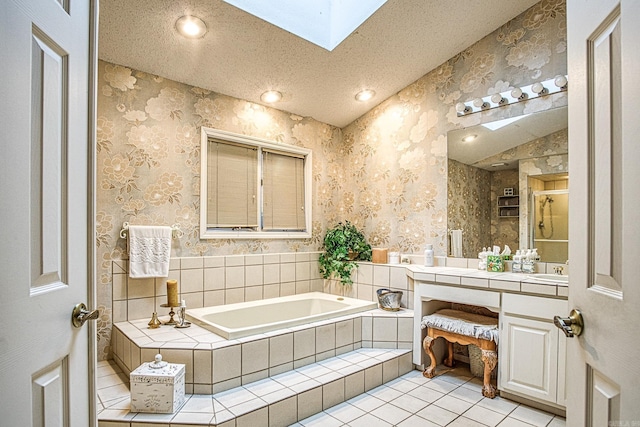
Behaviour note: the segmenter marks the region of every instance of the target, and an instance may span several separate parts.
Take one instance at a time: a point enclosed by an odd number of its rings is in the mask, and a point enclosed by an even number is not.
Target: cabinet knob
[[[580,336],[583,330],[584,324],[582,315],[579,310],[573,309],[570,313],[569,317],[565,318],[558,316],[554,316],[554,324],[565,333],[566,336],[570,338],[576,336]]]

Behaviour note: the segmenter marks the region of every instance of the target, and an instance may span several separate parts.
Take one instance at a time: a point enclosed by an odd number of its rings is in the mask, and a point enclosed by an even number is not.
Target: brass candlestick
[[[169,321],[168,321],[163,324],[168,325],[176,325],[177,323],[174,318],[175,313],[172,306],[168,304],[161,304],[161,307],[166,307],[170,308],[170,309],[169,313],[170,317]]]

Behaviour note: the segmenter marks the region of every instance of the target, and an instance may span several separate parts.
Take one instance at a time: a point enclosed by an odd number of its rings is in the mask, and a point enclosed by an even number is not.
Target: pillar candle
[[[178,297],[178,290],[177,281],[175,280],[168,280],[167,283],[167,294],[168,300],[167,304],[171,307],[177,307],[180,305]]]

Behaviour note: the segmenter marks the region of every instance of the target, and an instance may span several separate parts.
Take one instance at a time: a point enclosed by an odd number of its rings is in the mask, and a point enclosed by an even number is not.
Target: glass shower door
[[[530,248],[537,248],[542,260],[546,262],[559,262],[564,263],[568,258],[568,190],[552,190],[548,191],[537,191],[533,193],[532,198],[530,219],[532,219],[531,228],[531,237]]]

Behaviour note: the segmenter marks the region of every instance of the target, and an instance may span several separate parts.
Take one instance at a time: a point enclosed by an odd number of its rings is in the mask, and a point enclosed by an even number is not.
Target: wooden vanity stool
[[[498,319],[491,317],[450,309],[444,309],[422,318],[422,329],[427,328],[427,334],[423,342],[424,349],[431,359],[431,365],[423,371],[423,375],[429,379],[435,376],[437,362],[432,347],[435,340],[440,337],[444,338],[448,344],[448,354],[443,362],[445,366],[450,367],[454,366],[453,353],[453,342],[463,345],[473,344],[481,349],[484,366],[483,384],[482,393],[484,397],[494,398],[496,394],[496,389],[491,383],[491,373],[497,365],[498,359],[497,353]]]

